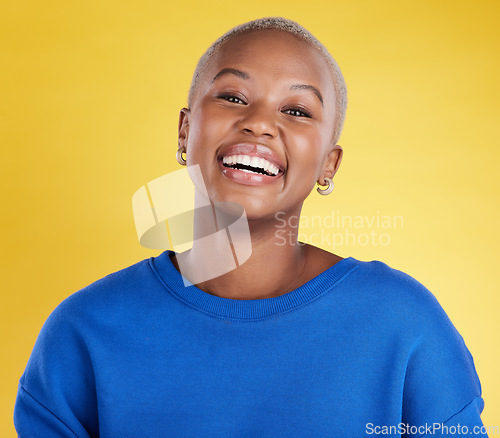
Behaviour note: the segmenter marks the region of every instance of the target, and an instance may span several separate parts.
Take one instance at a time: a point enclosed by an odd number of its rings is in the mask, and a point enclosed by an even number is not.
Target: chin
[[[221,194],[219,191],[219,196],[214,197],[210,197],[213,202],[221,203],[219,208],[220,208],[225,212],[230,214],[236,211],[238,216],[241,215],[241,210],[243,207],[248,221],[270,219],[274,217],[275,211],[275,203],[260,197],[254,196],[240,196],[234,195],[220,196]]]

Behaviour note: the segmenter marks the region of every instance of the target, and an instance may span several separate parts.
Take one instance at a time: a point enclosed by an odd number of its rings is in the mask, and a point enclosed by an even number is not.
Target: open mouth
[[[224,167],[235,169],[245,172],[275,177],[284,172],[277,166],[263,158],[245,155],[231,155],[222,157],[222,163]]]

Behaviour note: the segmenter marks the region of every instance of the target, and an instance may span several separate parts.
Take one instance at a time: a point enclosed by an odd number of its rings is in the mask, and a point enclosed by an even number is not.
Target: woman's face
[[[190,110],[181,110],[179,126],[179,142],[186,147],[187,166],[199,164],[210,200],[214,202],[237,202],[245,208],[248,220],[272,218],[276,212],[298,213],[303,202],[318,180],[323,183],[322,176],[332,176],[340,162],[342,150],[332,144],[333,129],[335,116],[335,99],[332,75],[326,62],[311,46],[295,37],[280,31],[266,30],[236,37],[224,45],[209,63],[200,80]]]

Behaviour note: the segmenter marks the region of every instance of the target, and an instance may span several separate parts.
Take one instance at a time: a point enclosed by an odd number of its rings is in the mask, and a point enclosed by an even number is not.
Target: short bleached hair
[[[263,30],[279,30],[288,33],[297,37],[309,44],[317,50],[330,67],[334,79],[335,101],[335,115],[333,140],[335,144],[338,140],[344,124],[347,102],[347,95],[345,82],[339,66],[327,49],[306,29],[296,22],[282,17],[265,17],[242,24],[231,29],[215,41],[205,52],[199,60],[194,73],[189,91],[188,100],[188,106],[191,107],[201,77],[207,66],[214,57],[220,47],[233,38],[240,35]]]

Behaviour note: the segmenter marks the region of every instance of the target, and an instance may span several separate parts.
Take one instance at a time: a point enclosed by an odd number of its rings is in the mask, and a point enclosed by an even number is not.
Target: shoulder
[[[359,261],[355,271],[345,280],[350,286],[352,296],[357,298],[362,308],[371,313],[375,313],[380,322],[394,323],[399,328],[402,324],[408,326],[409,330],[419,333],[433,331],[454,330],[449,318],[433,293],[422,283],[410,275],[400,270],[391,267],[382,261]]]
[[[150,268],[148,258],[132,265],[107,275],[73,293],[65,299],[53,310],[44,323],[39,333],[24,375],[24,382],[30,382],[41,371],[39,363],[47,364],[44,369],[59,369],[61,362],[72,362],[78,358],[74,363],[82,367],[87,366],[90,359],[90,351],[98,349],[103,336],[111,338],[130,333],[137,325],[137,320],[157,306],[153,299],[163,289]]]
[[[395,269],[380,261],[375,260],[373,261],[358,261],[355,273],[352,279],[357,287],[361,287],[365,290],[367,295],[382,302],[386,302],[396,305],[408,305],[420,307],[432,307],[436,305],[437,301],[434,295],[419,281],[405,272]]]
[[[91,327],[93,321],[98,319],[111,321],[127,312],[133,312],[143,302],[146,295],[145,290],[154,290],[154,286],[159,284],[149,265],[149,259],[144,259],[132,265],[111,273],[72,293],[55,308],[46,321],[45,326],[64,325]]]
[[[412,424],[443,422],[462,409],[476,397],[481,396],[481,385],[475,369],[473,358],[462,337],[432,292],[415,278],[380,261],[360,262],[350,280],[353,287],[352,292],[362,302],[367,304],[361,307],[366,313],[365,320],[374,320],[373,327],[383,327],[383,334],[405,350],[405,365],[403,407],[403,419]]]

